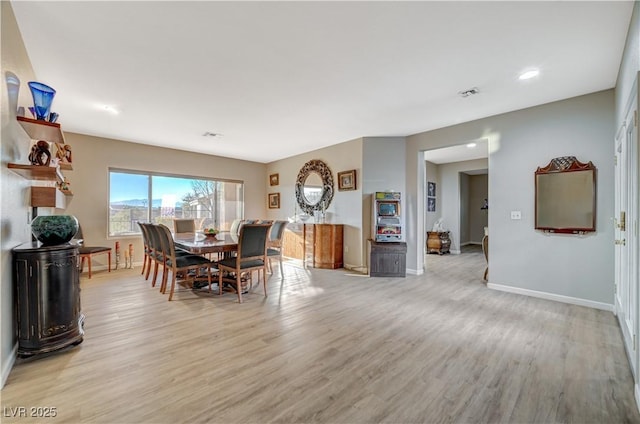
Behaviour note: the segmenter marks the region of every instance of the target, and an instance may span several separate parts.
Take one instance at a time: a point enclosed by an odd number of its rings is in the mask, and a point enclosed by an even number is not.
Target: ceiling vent
[[[220,137],[221,135],[220,133],[210,132],[212,131],[207,131],[201,135],[204,137]]]
[[[458,92],[459,95],[464,98],[480,93],[477,87],[473,87],[473,88],[466,90]]]

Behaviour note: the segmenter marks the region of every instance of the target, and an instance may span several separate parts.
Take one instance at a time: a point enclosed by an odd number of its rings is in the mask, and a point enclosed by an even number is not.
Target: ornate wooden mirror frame
[[[546,167],[538,167],[535,173],[535,229],[542,230],[546,232],[580,234],[596,231],[596,168],[591,162],[585,163],[580,162],[573,156],[553,158]]]
[[[295,186],[296,199],[299,206],[304,212],[312,215],[316,211],[321,211],[329,207],[334,194],[334,185],[332,173],[327,164],[320,160],[310,160],[300,169]],[[306,199],[304,192],[305,183],[307,179],[312,173],[317,173],[320,177],[322,181],[322,192],[320,198],[316,203],[312,204]]]

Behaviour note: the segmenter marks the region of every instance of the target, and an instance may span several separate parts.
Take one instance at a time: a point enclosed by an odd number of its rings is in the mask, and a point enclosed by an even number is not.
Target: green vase
[[[79,227],[77,219],[71,215],[52,215],[50,216],[38,216],[34,218],[31,224],[31,230],[34,236],[41,242],[43,246],[50,246],[63,244],[69,242],[75,235]]]

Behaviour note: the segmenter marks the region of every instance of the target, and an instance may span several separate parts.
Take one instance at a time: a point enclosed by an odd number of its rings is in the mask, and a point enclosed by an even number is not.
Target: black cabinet
[[[380,242],[370,241],[370,266],[369,273],[371,277],[406,277],[406,259],[407,245],[403,242]]]
[[[81,312],[78,255],[78,248],[69,244],[47,247],[42,247],[36,242],[21,245],[13,249],[13,271],[16,299],[16,329],[18,341],[18,355],[25,356],[49,352],[82,342],[84,316]]]

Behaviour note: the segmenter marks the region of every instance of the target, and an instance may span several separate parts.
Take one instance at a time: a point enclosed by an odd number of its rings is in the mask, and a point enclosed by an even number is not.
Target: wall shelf
[[[35,165],[31,165],[8,163],[8,168],[19,175],[29,180],[52,181],[61,180],[59,181],[64,181],[64,177],[58,168],[54,167]]]
[[[17,119],[31,139],[36,140],[43,140],[59,144],[65,144],[64,136],[60,124],[18,116]]]
[[[47,187],[33,186],[31,189],[31,207],[52,207],[60,209],[65,209],[66,207],[68,197],[72,197],[73,195],[70,190],[62,191],[54,187]]]

